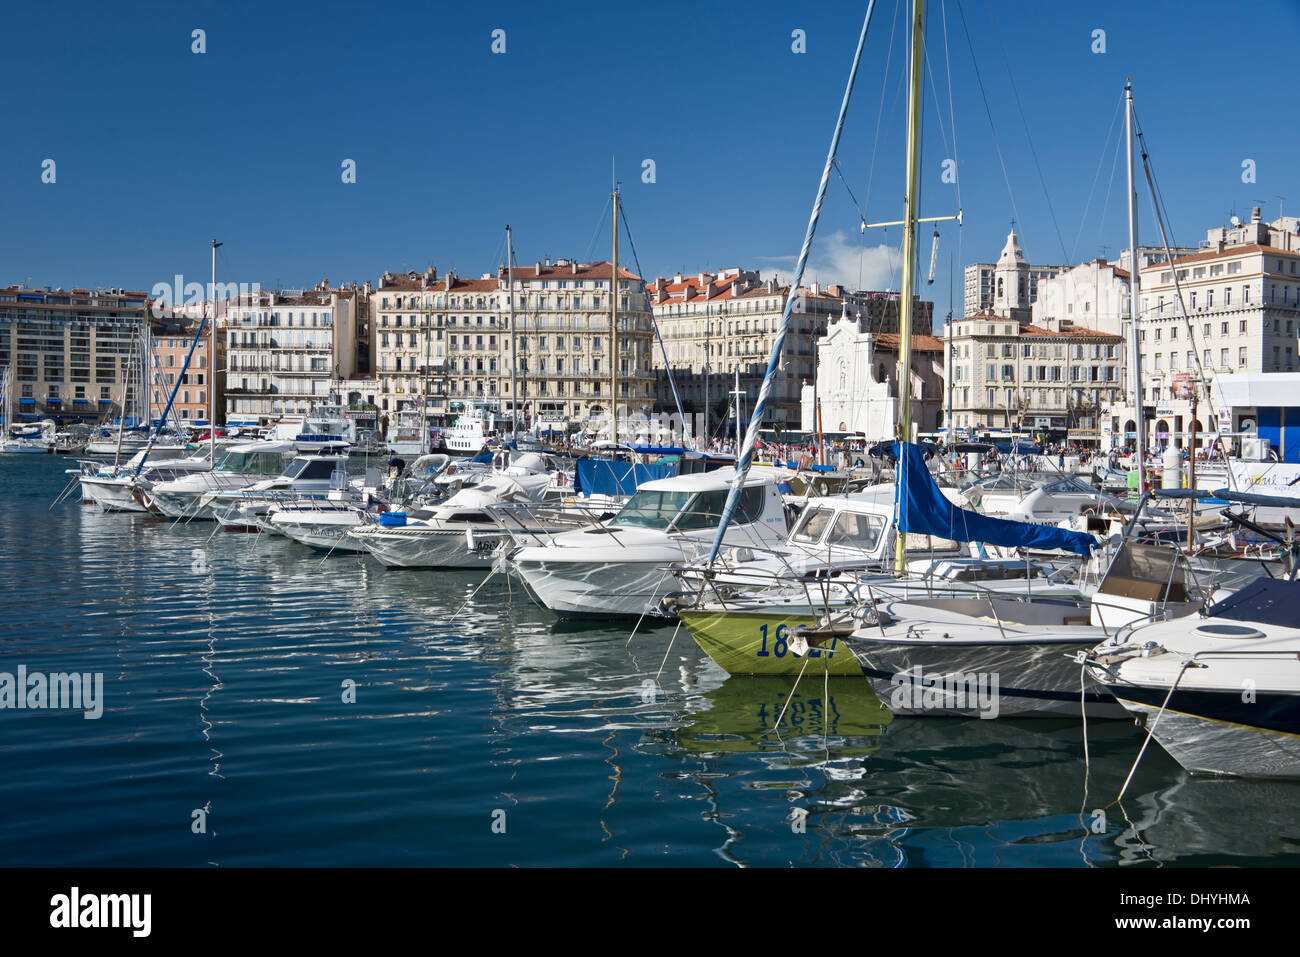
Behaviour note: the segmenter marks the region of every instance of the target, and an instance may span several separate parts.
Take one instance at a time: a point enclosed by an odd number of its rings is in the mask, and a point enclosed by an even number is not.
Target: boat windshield
[[[296,458],[284,472],[282,477],[290,479],[318,480],[330,478],[335,466],[335,460],[329,459],[318,459]]]
[[[619,512],[611,524],[617,525],[665,530],[693,495],[689,492],[681,492],[657,490],[642,490],[635,493]]]
[[[810,544],[818,542],[824,533],[834,514],[833,509],[823,508],[814,508],[808,511],[791,537],[793,541]]]
[[[696,530],[718,527],[730,489],[723,488],[693,494],[688,492],[642,490],[635,493],[611,524],[661,529],[671,526],[678,530]],[[765,489],[761,484],[744,488],[732,521],[733,525],[748,524],[758,519],[762,512]]]
[[[827,540],[827,545],[850,547],[867,551],[874,551],[878,544],[886,523],[882,516],[858,514],[846,511],[842,513],[836,521],[832,531]]]
[[[244,474],[278,475],[283,467],[283,460],[280,453],[272,452],[245,452],[229,450],[223,454],[213,471]]]

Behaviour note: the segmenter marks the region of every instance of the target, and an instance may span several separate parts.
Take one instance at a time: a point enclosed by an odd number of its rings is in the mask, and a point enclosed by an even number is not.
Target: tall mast
[[[214,239],[211,241],[212,251],[212,273],[211,300],[212,313],[210,317],[208,369],[207,379],[209,406],[208,412],[209,434],[209,455],[211,463],[216,464],[215,447],[215,385],[217,344],[216,325],[216,268],[217,248],[222,245]]]
[[[1135,424],[1136,428],[1135,451],[1139,476],[1139,494],[1146,489],[1146,442],[1141,375],[1140,335],[1138,330],[1140,281],[1137,241],[1137,205],[1134,172],[1133,96],[1131,78],[1125,85],[1126,125],[1127,146],[1126,150],[1129,246],[1131,250],[1129,312],[1129,347],[1131,367],[1130,387],[1135,407]]]
[[[509,354],[511,365],[511,432],[513,437],[517,430],[517,423],[516,419],[518,403],[518,395],[516,387],[517,343],[514,314],[513,252],[511,227],[507,224],[506,228],[507,240],[507,266],[508,288],[509,322],[508,326],[511,344]]]
[[[924,0],[913,0],[912,43],[910,57],[909,120],[907,143],[907,179],[904,214],[900,313],[899,386],[898,419],[896,425],[896,436],[901,443],[911,441],[910,396],[910,367],[911,363],[916,247],[916,222],[919,194],[919,180],[922,68],[924,29]],[[905,567],[905,534],[895,535],[895,572],[902,573]]]
[[[619,199],[617,184],[612,194],[613,210],[613,251],[611,281],[610,377],[611,437],[611,442],[618,443],[617,407],[617,365],[618,361],[617,342],[618,321],[617,312],[619,291],[618,286]]]

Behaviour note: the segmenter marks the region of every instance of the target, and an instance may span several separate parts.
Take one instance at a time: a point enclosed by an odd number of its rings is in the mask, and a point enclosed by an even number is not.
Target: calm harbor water
[[[1090,724],[1090,772],[1077,722],[890,719],[863,680],[805,680],[797,686],[779,734],[770,730],[795,680],[729,678],[673,627],[644,628],[627,644],[630,625],[562,625],[498,575],[466,603],[483,577],[479,572],[389,571],[365,556],[322,556],[285,539],[215,532],[211,524],[173,525],[144,515],[106,515],[74,501],[49,508],[73,462],[60,456],[0,456],[0,672],[103,672],[103,715],[92,721],[73,711],[0,710],[0,866],[634,865],[1079,866],[1294,863],[1300,844],[1297,785],[1190,778],[1153,743],[1120,807],[1112,804],[1144,735],[1127,721]]]

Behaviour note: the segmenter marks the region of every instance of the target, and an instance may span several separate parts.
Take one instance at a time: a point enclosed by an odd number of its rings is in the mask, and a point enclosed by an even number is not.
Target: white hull
[[[270,525],[274,530],[299,543],[318,550],[340,552],[365,552],[365,546],[348,535],[348,530],[360,524],[361,518],[357,511],[348,508],[328,511],[316,511],[308,510],[302,513],[287,511],[276,512],[270,519]]]
[[[51,452],[51,448],[47,445],[43,443],[33,443],[16,440],[3,443],[0,447],[0,452],[11,454],[47,454]]]
[[[941,644],[935,642],[896,640],[858,632],[849,644],[883,705],[894,715],[944,717],[1080,717],[1085,711],[1088,718],[1125,718],[1125,709],[1108,694],[1081,685],[1081,666],[1072,660],[1072,654],[1091,649],[1103,632],[1079,626],[1074,636],[1044,636],[1042,641],[996,641],[965,643],[955,639]],[[978,687],[992,696],[993,702],[953,691]]]
[[[92,499],[104,512],[146,512],[145,507],[135,500],[132,494],[133,485],[129,479],[83,476],[81,480],[83,500]]]
[[[186,520],[209,520],[213,518],[210,509],[200,504],[201,496],[208,490],[196,491],[183,491],[161,492],[156,487],[148,493],[149,501],[156,510],[168,518]]]
[[[469,550],[465,529],[432,529],[420,526],[390,527],[366,525],[351,536],[359,545],[387,567],[432,568],[436,567],[459,568],[481,568],[493,564],[497,544],[506,536],[492,528],[475,530],[475,551]]]
[[[1265,778],[1300,779],[1300,739],[1297,735],[1168,710],[1160,716],[1152,736],[1183,768],[1193,773]],[[1142,716],[1148,729],[1155,720],[1160,706],[1128,700],[1120,697],[1121,703],[1136,715]],[[1225,693],[1240,701],[1241,691]],[[1114,694],[1123,696],[1122,688],[1114,688]]]
[[[119,447],[116,440],[102,441],[97,441],[88,442],[85,450],[87,454],[100,455],[114,455],[118,453]],[[147,441],[124,440],[119,451],[124,455],[131,455],[144,449],[147,445]]]
[[[517,559],[513,565],[538,601],[562,617],[640,617],[643,613],[655,617],[667,617],[659,605],[660,598],[679,589],[676,580],[664,571],[671,563],[689,558],[681,549],[660,548],[638,560],[630,557],[616,562],[595,562]]]

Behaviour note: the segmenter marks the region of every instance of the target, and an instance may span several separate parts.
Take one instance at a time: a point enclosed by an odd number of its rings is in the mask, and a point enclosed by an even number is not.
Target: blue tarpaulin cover
[[[945,498],[925,465],[921,449],[914,443],[894,443],[902,446],[897,473],[898,529],[903,532],[927,534],[955,541],[978,542],[991,545],[1047,550],[1061,549],[1086,556],[1099,544],[1091,535],[1050,526],[1019,522],[982,515],[959,507]]]
[[[584,497],[595,494],[608,495],[630,495],[642,484],[648,481],[676,476],[679,472],[676,464],[651,465],[635,464],[630,462],[585,458],[578,460],[575,471],[575,491]]]

